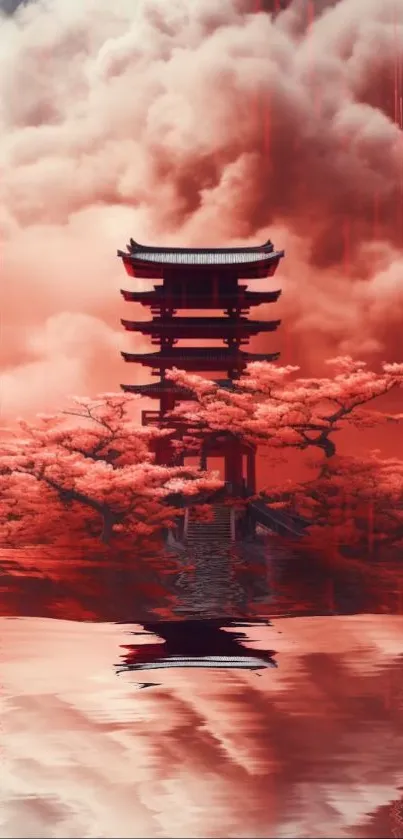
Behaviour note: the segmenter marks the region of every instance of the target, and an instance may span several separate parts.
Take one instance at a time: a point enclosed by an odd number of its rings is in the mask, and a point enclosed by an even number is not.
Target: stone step
[[[210,547],[213,542],[219,545],[230,542],[232,538],[232,513],[231,508],[217,505],[213,510],[214,519],[205,522],[192,518],[192,514],[190,513],[187,525],[186,542],[196,545],[200,542],[200,546],[208,544]]]

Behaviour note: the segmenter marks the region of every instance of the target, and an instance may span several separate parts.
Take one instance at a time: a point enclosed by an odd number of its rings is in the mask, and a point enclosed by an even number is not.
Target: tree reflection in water
[[[362,570],[346,562],[342,568],[326,566],[308,556],[294,557],[288,549],[270,545],[249,545],[247,556],[234,552],[229,555],[211,558],[208,563],[191,563],[188,558],[167,556],[153,557],[133,555],[120,562],[94,557],[75,556],[40,548],[0,552],[0,614],[78,620],[139,622],[175,619],[181,615],[188,618],[253,618],[257,616],[343,614],[401,612],[403,603],[399,574],[389,572],[388,585],[379,584],[376,571],[362,563]]]

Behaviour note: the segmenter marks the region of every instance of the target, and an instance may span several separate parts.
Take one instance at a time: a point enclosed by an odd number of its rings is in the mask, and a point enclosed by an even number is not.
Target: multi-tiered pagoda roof
[[[246,316],[251,306],[277,301],[280,290],[251,291],[244,285],[239,285],[239,279],[256,280],[273,276],[284,251],[276,251],[270,240],[260,246],[237,248],[193,248],[151,247],[140,244],[131,239],[125,252],[118,252],[130,277],[143,279],[160,278],[163,282],[151,291],[122,290],[125,301],[141,303],[149,307],[154,317],[146,321],[123,319],[122,324],[126,330],[150,336],[151,342],[160,346],[159,352],[122,352],[125,361],[139,363],[152,369],[164,379],[165,371],[174,366],[194,372],[226,372],[229,380],[238,377],[249,361],[275,361],[279,354],[275,352],[257,354],[240,350],[255,335],[274,332],[280,324],[279,320],[249,320]],[[163,396],[177,397],[177,389],[164,385],[157,389],[155,385],[133,386],[125,385],[123,389],[155,397],[157,393]],[[189,339],[204,341],[222,339],[224,347],[178,347],[178,341]],[[177,309],[216,310],[225,313],[214,317],[198,314],[191,316],[176,316]]]
[[[250,338],[261,333],[274,333],[280,324],[279,320],[248,319],[250,307],[277,302],[281,290],[250,288],[238,281],[261,282],[273,276],[285,252],[275,250],[270,240],[259,246],[230,248],[181,248],[144,246],[131,239],[125,251],[118,251],[128,275],[141,281],[142,289],[122,290],[123,300],[148,306],[153,316],[150,320],[123,319],[122,324],[127,331],[148,336],[159,348],[155,351],[121,353],[124,360],[148,367],[159,380],[151,384],[122,384],[123,390],[158,400],[160,404],[160,411],[143,411],[143,422],[159,425],[179,400],[193,399],[193,393],[166,378],[166,372],[173,367],[192,372],[222,374],[216,381],[220,388],[237,389],[236,381],[249,362],[277,360],[279,353],[274,351],[254,353],[244,348]],[[227,433],[216,439],[213,434],[202,440],[202,460],[217,456],[223,458],[226,485],[235,496],[240,493],[255,494],[255,447]],[[289,535],[297,527],[294,518],[270,512],[265,505],[251,502],[248,507],[250,519]],[[168,439],[158,450],[156,462],[169,463],[172,450]],[[229,528],[229,523],[218,518],[214,529]],[[159,280],[158,284],[146,291],[143,284],[147,280]],[[183,346],[180,342],[193,340],[200,342],[198,346]],[[223,344],[217,347],[217,338]],[[176,427],[172,418],[168,421]]]

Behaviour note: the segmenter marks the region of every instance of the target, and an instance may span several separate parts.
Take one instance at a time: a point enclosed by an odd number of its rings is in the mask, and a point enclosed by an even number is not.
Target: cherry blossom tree
[[[396,458],[381,458],[379,451],[374,451],[366,458],[336,456],[325,464],[315,461],[311,464],[316,473],[312,480],[296,483],[289,480],[281,485],[267,490],[267,496],[272,504],[281,506],[291,503],[300,514],[311,518],[314,523],[310,530],[311,537],[319,536],[347,548],[349,552],[362,556],[374,553],[379,549],[391,548],[401,550],[403,546],[403,460]]]
[[[287,498],[300,506],[302,497],[310,501],[314,521],[333,523],[344,509],[343,530],[346,534],[347,508],[357,516],[364,506],[376,516],[376,532],[389,533],[390,516],[380,520],[381,508],[390,508],[400,482],[398,461],[383,463],[371,459],[368,464],[336,459],[335,434],[350,424],[363,428],[383,423],[400,422],[403,416],[374,409],[374,400],[402,386],[403,364],[384,364],[379,374],[367,369],[365,363],[346,357],[329,361],[333,376],[307,379],[298,375],[298,368],[261,363],[250,364],[245,374],[229,390],[211,381],[176,370],[167,374],[194,398],[177,406],[161,429],[139,426],[131,417],[132,395],[105,394],[95,399],[73,399],[69,409],[53,415],[41,415],[33,422],[20,421],[17,430],[4,430],[0,440],[1,469],[0,474],[1,515],[0,536],[3,543],[12,544],[65,540],[83,544],[99,538],[106,544],[151,538],[172,522],[178,511],[174,501],[179,495],[200,506],[200,515],[209,516],[203,506],[222,485],[217,477],[195,467],[157,465],[153,452],[155,445],[176,432],[174,443],[181,452],[199,450],[206,435],[224,432],[262,446],[273,452],[289,449],[320,450],[322,457],[318,476],[305,487],[287,487],[273,499],[274,488],[267,488],[265,496],[280,504]],[[347,483],[358,501],[340,502]],[[369,486],[373,487],[372,501],[368,499]]]
[[[327,362],[334,375],[320,378],[304,378],[298,376],[299,368],[290,366],[281,367],[265,362],[250,363],[233,388],[225,388],[214,382],[174,369],[166,375],[190,393],[193,399],[177,406],[171,416],[171,423],[180,423],[186,427],[189,439],[197,447],[202,436],[210,433],[226,431],[232,435],[273,449],[292,448],[302,450],[319,448],[327,459],[336,455],[335,435],[348,425],[364,428],[387,422],[400,422],[403,414],[393,415],[374,409],[373,401],[403,385],[403,364],[384,364],[379,373],[367,369],[365,362],[354,360],[350,357],[338,357]]]
[[[152,444],[167,435],[167,431],[138,425],[131,417],[131,406],[134,396],[105,394],[95,399],[74,398],[69,409],[53,415],[39,415],[35,422],[20,421],[16,430],[4,431],[0,443],[1,468],[0,483],[2,510],[0,536],[3,544],[17,544],[56,540],[69,534],[76,540],[93,540],[98,536],[103,543],[150,538],[172,522],[178,511],[172,502],[176,495],[192,497],[194,503],[202,502],[223,485],[215,475],[208,475],[195,468],[156,465]]]
[[[206,436],[224,432],[257,445],[274,459],[284,458],[286,450],[295,449],[308,452],[320,451],[321,456],[311,463],[315,468],[312,479],[300,484],[291,481],[280,487],[267,486],[262,493],[269,504],[290,507],[312,521],[308,539],[317,539],[318,543],[331,539],[333,545],[348,545],[351,551],[367,555],[375,546],[400,545],[402,538],[402,462],[397,459],[383,460],[375,454],[366,458],[345,458],[338,456],[335,435],[350,425],[364,429],[378,425],[402,422],[403,414],[381,411],[375,401],[403,386],[403,364],[384,364],[379,372],[368,370],[366,364],[348,357],[338,357],[327,362],[330,370],[329,376],[308,379],[300,376],[298,367],[281,367],[266,363],[252,363],[231,388],[176,370],[166,374],[187,391],[192,399],[177,406],[169,421],[187,429],[187,439],[194,450],[203,453],[201,442]]]

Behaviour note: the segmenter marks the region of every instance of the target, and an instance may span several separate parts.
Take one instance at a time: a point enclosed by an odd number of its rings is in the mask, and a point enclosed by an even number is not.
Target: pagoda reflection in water
[[[157,636],[164,642],[124,646],[125,651],[123,663],[116,666],[117,673],[136,671],[144,671],[169,668],[201,668],[261,670],[270,667],[276,667],[273,650],[250,650],[241,643],[247,639],[246,633],[239,631],[242,627],[252,627],[258,624],[267,626],[268,622],[264,621],[248,622],[249,621],[216,618],[204,620],[195,619],[149,623],[143,624],[144,632],[134,633],[142,635],[149,634]],[[235,631],[227,632],[233,626]]]

